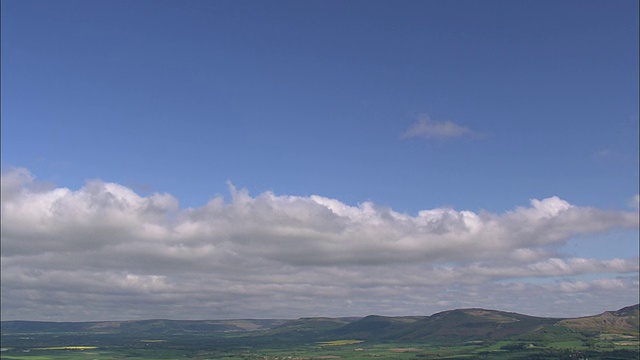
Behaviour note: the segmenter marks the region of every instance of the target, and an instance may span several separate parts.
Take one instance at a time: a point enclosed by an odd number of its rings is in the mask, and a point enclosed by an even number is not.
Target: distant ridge
[[[1,336],[35,333],[94,334],[111,334],[154,337],[160,335],[201,334],[236,334],[250,337],[254,339],[318,341],[337,339],[380,340],[463,341],[477,340],[518,339],[528,340],[576,332],[605,333],[638,336],[640,304],[636,304],[613,311],[608,311],[597,315],[575,318],[553,318],[529,316],[516,313],[476,308],[449,310],[429,316],[408,316],[392,317],[373,315],[363,317],[335,318],[321,317],[292,320],[277,319],[197,320],[151,320],[80,322],[0,321]]]
[[[0,330],[2,334],[9,333],[51,332],[104,333],[157,334],[194,333],[245,332],[267,330],[287,322],[287,320],[247,320],[243,319],[231,320],[177,320],[154,319],[148,320],[107,321],[91,322],[52,322],[30,321],[0,321]]]

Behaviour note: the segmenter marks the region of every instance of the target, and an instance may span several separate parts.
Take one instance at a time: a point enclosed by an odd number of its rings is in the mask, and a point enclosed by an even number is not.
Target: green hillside
[[[638,340],[639,306],[635,305],[592,316],[577,318],[550,318],[529,316],[516,313],[482,309],[461,309],[446,311],[429,316],[390,317],[373,315],[362,318],[336,318],[320,317],[291,320],[276,319],[206,320],[162,320],[78,322],[1,321],[2,350],[0,358],[10,360],[76,359],[114,359],[118,358],[149,359],[189,358],[202,359],[222,358],[235,359],[280,359],[288,357],[303,359],[363,359],[372,357],[405,359],[476,358],[505,359],[572,359],[576,358],[605,359],[639,359],[640,347]]]
[[[580,331],[601,332],[632,335],[638,336],[640,324],[639,305],[637,304],[632,306],[626,307],[616,311],[608,311],[599,315],[593,316],[569,319],[564,319],[557,324],[568,328]]]

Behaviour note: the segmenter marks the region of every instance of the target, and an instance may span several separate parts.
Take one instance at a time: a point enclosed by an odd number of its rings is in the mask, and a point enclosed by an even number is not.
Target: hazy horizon
[[[538,316],[573,317],[594,315],[639,303],[638,1],[403,0],[292,1],[116,0],[2,0],[1,263],[1,316],[3,320],[75,321],[157,319],[290,319],[312,317],[429,315],[446,310],[475,307]]]
[[[0,320],[3,322],[17,321],[38,322],[68,322],[77,323],[86,322],[90,323],[95,322],[119,322],[142,321],[223,321],[246,320],[266,321],[271,320],[282,320],[291,321],[300,319],[327,318],[337,319],[340,318],[362,318],[370,316],[395,317],[409,317],[418,316],[429,317],[443,312],[459,310],[479,309],[502,312],[504,311],[498,309],[476,308],[470,307],[472,308],[461,308],[444,310],[429,314],[419,315],[387,315],[371,314],[356,316],[338,316],[334,317],[326,316],[305,316],[293,318],[261,318],[257,317],[247,318],[213,318],[201,319],[192,318],[188,319],[176,318],[154,318],[132,319],[91,320],[67,321],[35,320],[16,319],[10,320]],[[630,304],[630,305],[615,309],[605,310],[599,313],[583,315],[574,317],[566,317],[556,316],[556,318],[574,318],[596,316],[608,311],[616,311],[628,307],[634,306],[639,304]],[[514,311],[509,311],[509,313],[516,313],[529,316],[554,318],[554,316],[533,315]]]

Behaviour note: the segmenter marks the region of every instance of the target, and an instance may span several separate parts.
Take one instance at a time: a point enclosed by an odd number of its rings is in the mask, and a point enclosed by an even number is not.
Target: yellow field
[[[155,343],[165,342],[168,340],[157,339],[153,339],[155,340],[139,340],[140,342]]]
[[[36,348],[33,350],[86,350],[95,349],[98,347],[94,346],[62,346],[58,347],[54,347]]]
[[[318,344],[321,346],[339,346],[346,345],[355,344],[363,342],[362,340],[334,340],[336,341],[319,342]]]

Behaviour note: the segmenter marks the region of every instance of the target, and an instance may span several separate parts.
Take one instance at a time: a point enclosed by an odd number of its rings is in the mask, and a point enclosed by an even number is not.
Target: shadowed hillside
[[[336,330],[332,335],[335,337],[344,337],[358,339],[384,339],[399,338],[414,324],[425,317],[388,317],[373,315],[357,320]]]
[[[462,309],[446,311],[429,316],[391,317],[373,315],[362,318],[303,318],[295,320],[168,320],[114,321],[102,322],[48,322],[26,321],[2,321],[1,326],[3,341],[13,336],[38,333],[57,334],[68,336],[100,336],[115,335],[131,338],[155,338],[159,336],[192,335],[211,339],[231,335],[238,341],[253,342],[311,342],[338,339],[452,342],[479,341],[493,341],[503,339],[546,339],[551,337],[582,338],[596,334],[616,334],[638,337],[639,311],[638,304],[615,311],[608,311],[599,315],[577,318],[549,318],[529,316],[516,313],[482,309]]]
[[[538,331],[558,321],[558,319],[527,316],[521,314],[479,309],[463,309],[438,313],[415,324],[402,338],[414,340],[420,339],[459,340],[499,339]]]

